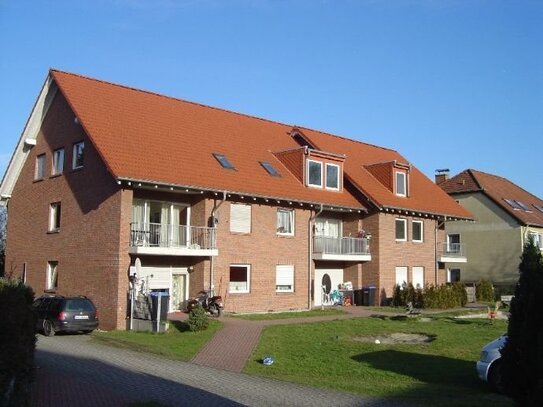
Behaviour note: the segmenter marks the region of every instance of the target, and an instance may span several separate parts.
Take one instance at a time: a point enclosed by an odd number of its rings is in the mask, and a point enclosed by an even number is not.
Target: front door
[[[172,274],[172,290],[171,307],[172,311],[182,310],[186,308],[187,292],[187,274]]]

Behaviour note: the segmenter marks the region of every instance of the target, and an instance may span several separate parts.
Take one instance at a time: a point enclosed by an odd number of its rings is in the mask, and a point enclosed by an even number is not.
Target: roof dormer
[[[411,165],[407,163],[402,163],[394,160],[392,161],[382,162],[373,164],[365,165],[366,169],[382,184],[394,194],[399,197],[409,197],[409,176],[411,169]]]

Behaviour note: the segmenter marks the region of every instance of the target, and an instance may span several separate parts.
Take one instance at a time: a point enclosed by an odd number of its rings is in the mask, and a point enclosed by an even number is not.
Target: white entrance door
[[[187,296],[188,286],[187,282],[188,276],[187,274],[172,274],[172,279],[171,302],[171,311],[177,311],[182,310],[186,308],[186,304]]]
[[[333,304],[330,298],[330,293],[339,289],[339,285],[343,283],[343,269],[315,269],[314,292],[314,306],[329,305]]]

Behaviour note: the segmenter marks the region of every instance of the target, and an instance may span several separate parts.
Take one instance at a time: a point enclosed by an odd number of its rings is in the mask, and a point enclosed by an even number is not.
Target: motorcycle
[[[222,300],[222,296],[210,296],[210,290],[204,290],[200,291],[196,297],[188,301],[187,306],[187,311],[189,313],[199,305],[207,312],[209,312],[212,316],[216,317],[220,317],[224,308]]]

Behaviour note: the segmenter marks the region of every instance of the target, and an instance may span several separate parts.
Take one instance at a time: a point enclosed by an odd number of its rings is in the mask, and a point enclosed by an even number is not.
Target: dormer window
[[[395,177],[396,195],[399,196],[403,197],[407,196],[407,175],[405,172],[401,171],[396,171],[395,173]]]
[[[322,162],[318,161],[311,160],[307,160],[307,182],[308,186],[318,187],[322,188],[323,185],[322,180]]]
[[[339,166],[334,164],[331,164],[327,163],[326,166],[326,188],[329,189],[338,190],[339,188]]]

